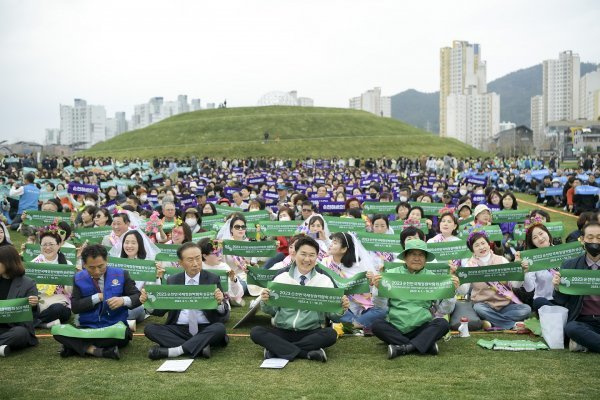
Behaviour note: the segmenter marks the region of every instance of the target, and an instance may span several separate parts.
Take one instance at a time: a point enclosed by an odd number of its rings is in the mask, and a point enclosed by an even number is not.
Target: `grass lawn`
[[[154,372],[162,362],[147,359],[147,351],[153,344],[143,336],[136,336],[128,348],[123,349],[121,361],[76,357],[61,359],[58,354],[59,344],[51,338],[41,338],[38,347],[14,353],[8,359],[0,358],[1,399],[30,399],[50,396],[57,399],[101,398],[151,398],[248,399],[414,399],[521,398],[554,399],[574,398],[593,399],[600,398],[599,354],[571,353],[565,350],[518,352],[485,350],[476,345],[478,339],[541,339],[524,335],[494,333],[474,334],[469,338],[453,338],[447,342],[440,342],[440,355],[436,357],[412,355],[386,360],[386,347],[376,338],[344,336],[328,352],[329,360],[326,364],[302,360],[294,361],[281,370],[264,370],[259,368],[262,358],[262,349],[252,343],[248,337],[232,337],[228,348],[214,350],[211,360],[197,359],[186,373],[174,374]],[[269,324],[267,316],[258,315],[252,323],[235,330],[230,329],[241,317],[246,309],[234,308],[227,332],[246,335],[254,324]],[[575,218],[554,213],[551,218],[565,222],[565,234],[574,229]],[[164,318],[151,317],[144,323],[163,322]],[[519,195],[520,200],[534,201],[533,196]],[[142,323],[137,333],[144,332]],[[16,243],[23,240],[15,236]]]

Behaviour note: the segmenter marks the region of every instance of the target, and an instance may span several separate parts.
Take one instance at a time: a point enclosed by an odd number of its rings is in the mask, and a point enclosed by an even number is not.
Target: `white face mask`
[[[95,206],[96,203],[92,200],[85,200],[84,203],[87,206]]]
[[[406,196],[400,196],[399,198],[400,202],[406,202],[408,200]]]
[[[196,226],[197,224],[197,220],[194,218],[187,218],[186,220],[185,218],[185,223],[192,228]]]
[[[290,217],[286,214],[283,214],[279,216],[279,220],[282,221],[290,221]]]
[[[467,194],[467,190],[465,189],[459,189],[461,190],[459,192],[461,196],[463,196]]]
[[[479,190],[475,191],[475,194],[478,195],[483,195],[484,193],[484,191],[482,190]]]
[[[253,193],[249,195],[249,198],[252,199],[256,199],[257,195]]]
[[[147,195],[141,195],[140,198],[141,201],[143,202],[147,201]]]

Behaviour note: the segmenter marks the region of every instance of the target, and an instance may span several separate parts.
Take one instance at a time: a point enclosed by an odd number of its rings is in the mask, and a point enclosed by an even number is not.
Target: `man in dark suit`
[[[202,256],[200,248],[194,242],[189,242],[182,245],[177,252],[179,263],[185,271],[171,276],[167,280],[167,284],[176,285],[186,285],[215,284],[217,287],[214,295],[218,305],[217,310],[170,310],[165,325],[155,324],[150,324],[145,327],[144,333],[146,337],[159,345],[150,349],[148,356],[152,360],[170,357],[176,357],[185,354],[195,358],[200,355],[205,358],[211,358],[210,345],[216,345],[227,346],[228,340],[223,322],[227,320],[229,315],[229,304],[225,301],[219,278],[218,276],[202,269]],[[168,310],[153,310],[151,314],[160,316],[164,315]],[[146,291],[142,289],[142,296]]]
[[[553,295],[553,303],[565,307],[569,310],[568,315],[568,321],[565,327],[565,333],[570,339],[569,349],[576,352],[583,351],[600,352],[600,295],[585,295],[579,296],[562,294],[557,289],[560,282],[560,273],[556,273],[552,280],[555,287]],[[569,269],[596,270],[600,269],[600,223],[594,221],[584,225],[580,239],[583,243],[586,251],[585,255],[565,261],[561,266],[561,270]]]
[[[35,282],[31,279],[25,276],[25,271],[19,255],[16,249],[11,245],[0,246],[0,300],[5,300],[23,298],[27,297],[35,318],[39,310],[38,305],[38,293]],[[9,355],[12,350],[37,345],[38,341],[36,337],[32,321],[26,321],[28,322],[0,323],[0,356],[5,357]]]
[[[71,302],[72,312],[79,315],[79,327],[96,329],[109,327],[121,322],[127,326],[128,310],[140,306],[147,298],[140,298],[140,293],[135,285],[135,281],[130,278],[128,272],[119,268],[107,267],[107,249],[101,245],[89,245],[81,253],[84,269],[75,275]],[[68,357],[77,354],[81,356],[87,354],[92,356],[116,359],[120,358],[118,349],[127,345],[132,338],[132,332],[126,327],[124,338],[78,338],[57,334],[53,337],[64,346],[60,353],[61,357]]]

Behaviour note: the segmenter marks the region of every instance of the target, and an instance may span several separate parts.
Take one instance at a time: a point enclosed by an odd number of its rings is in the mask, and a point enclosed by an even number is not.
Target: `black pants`
[[[7,345],[9,348],[14,349],[24,348],[30,346],[29,342],[30,336],[29,330],[22,326],[16,326],[9,328],[0,328],[0,345]]]
[[[71,310],[67,306],[57,303],[50,306],[38,315],[37,319],[34,322],[34,327],[36,327],[43,323],[47,323],[59,319],[62,324],[67,323],[71,315]]]
[[[163,347],[169,348],[181,346],[186,354],[188,354],[195,358],[201,353],[202,349],[208,345],[223,346],[227,345],[225,325],[219,322],[210,324],[198,324],[198,334],[191,336],[188,325],[172,325],[150,324],[145,327],[144,333],[147,338]]]
[[[384,320],[378,320],[373,323],[372,328],[373,334],[386,343],[396,345],[402,345],[411,344],[422,354],[427,353],[436,341],[442,338],[449,330],[449,324],[444,318],[436,318],[431,321],[424,324],[410,332],[404,334],[390,323]]]
[[[590,316],[580,316],[577,320],[568,322],[565,326],[565,332],[568,337],[577,343],[585,347],[592,352],[600,353],[600,318],[594,318]]]
[[[84,356],[89,346],[94,346],[98,348],[107,348],[116,346],[120,348],[127,346],[132,338],[132,331],[127,326],[124,339],[106,338],[76,338],[58,335],[54,335],[54,339],[66,347],[77,352],[80,356]]]
[[[332,346],[337,341],[337,333],[331,328],[319,328],[314,330],[302,331],[296,331],[277,328],[270,328],[257,326],[251,329],[250,336],[253,342],[265,348],[274,355],[280,358],[291,360],[295,359],[302,351],[307,352]]]

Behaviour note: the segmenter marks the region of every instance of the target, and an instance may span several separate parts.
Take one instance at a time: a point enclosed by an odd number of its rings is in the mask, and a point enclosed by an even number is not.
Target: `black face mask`
[[[591,255],[593,257],[597,257],[600,253],[600,244],[598,243],[592,243],[584,242],[584,246],[587,253]]]
[[[371,199],[376,199],[377,197],[377,193],[370,193],[370,195],[369,195]]]

